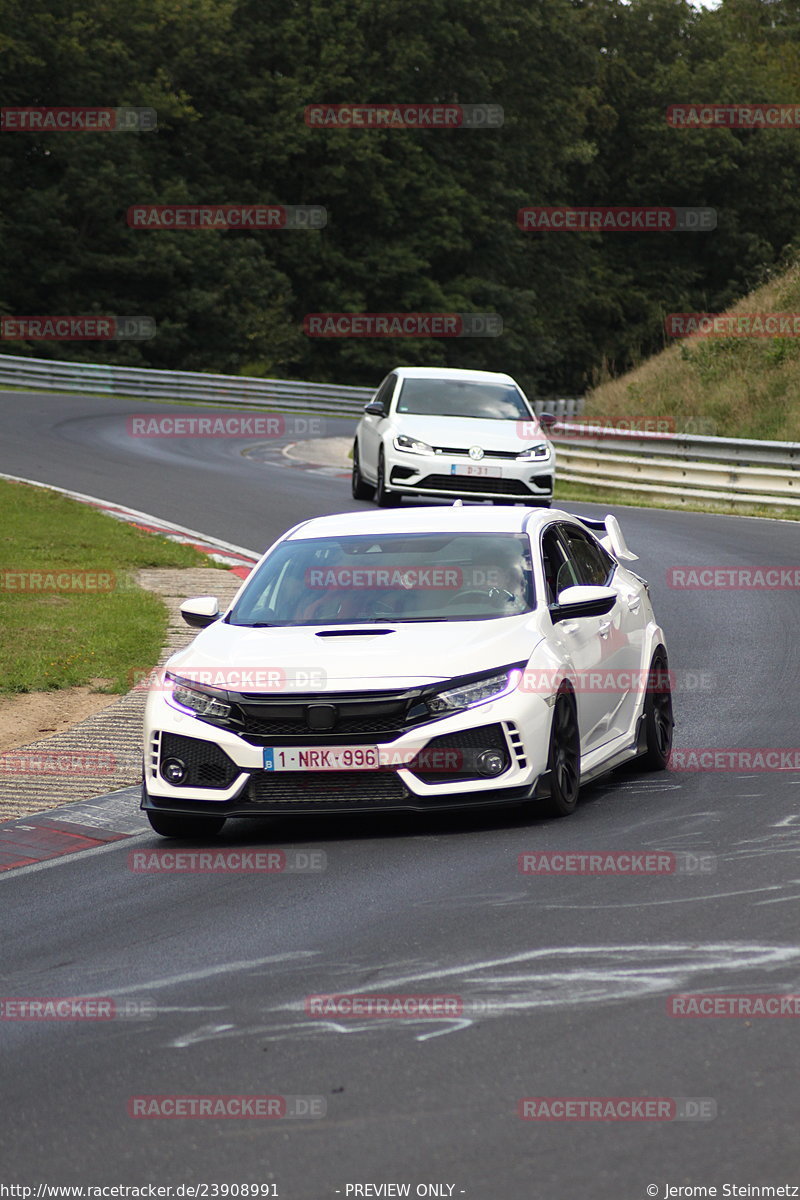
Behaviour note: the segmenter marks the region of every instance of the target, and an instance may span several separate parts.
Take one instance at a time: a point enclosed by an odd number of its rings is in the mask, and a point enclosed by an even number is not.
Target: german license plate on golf
[[[502,478],[502,468],[498,467],[471,463],[469,464],[454,464],[450,466],[450,475],[475,477],[478,478]]]
[[[263,752],[264,770],[278,772],[284,771],[357,770],[374,770],[380,768],[380,752],[377,746],[358,745],[329,747],[311,746],[265,747]]]

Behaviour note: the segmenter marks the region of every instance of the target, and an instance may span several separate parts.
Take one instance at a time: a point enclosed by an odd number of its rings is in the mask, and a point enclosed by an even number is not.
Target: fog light
[[[486,776],[494,776],[498,775],[504,771],[506,767],[506,760],[504,755],[494,750],[486,750],[478,755],[476,765],[480,773]]]
[[[174,758],[168,758],[161,765],[161,773],[164,779],[171,784],[176,786],[181,784],[187,776],[187,769],[184,763],[180,759]]]

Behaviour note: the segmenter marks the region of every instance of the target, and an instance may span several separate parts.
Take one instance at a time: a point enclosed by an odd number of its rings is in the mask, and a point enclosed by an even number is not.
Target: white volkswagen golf
[[[170,837],[214,834],[228,817],[461,807],[513,803],[563,816],[575,810],[580,784],[636,756],[649,769],[664,769],[669,759],[673,723],[665,637],[653,613],[647,583],[624,564],[634,559],[613,516],[596,523],[563,512],[456,506],[323,516],[293,527],[266,552],[223,615],[213,597],[194,598],[181,607],[187,623],[204,629],[188,647],[175,654],[152,685],[145,710],[143,805],[154,831]]]
[[[556,452],[541,426],[556,421],[550,414],[537,419],[520,387],[509,375],[485,371],[438,368],[397,368],[386,377],[367,406],[357,428],[353,447],[352,492],[355,499],[373,499],[381,507],[395,506],[406,496],[465,498],[508,504],[520,501],[533,506],[548,507],[552,500]]]

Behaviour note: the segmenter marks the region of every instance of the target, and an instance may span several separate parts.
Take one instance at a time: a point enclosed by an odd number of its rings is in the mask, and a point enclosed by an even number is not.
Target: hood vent
[[[362,628],[356,629],[346,629],[326,630],[317,632],[315,636],[320,637],[364,637],[390,634],[396,631],[392,629]]]

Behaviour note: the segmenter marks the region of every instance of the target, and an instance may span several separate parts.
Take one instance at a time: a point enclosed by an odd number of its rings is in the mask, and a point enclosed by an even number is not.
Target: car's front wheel
[[[147,810],[147,817],[152,828],[159,836],[191,840],[216,836],[222,829],[225,823],[225,817],[186,816],[178,814],[164,813]]]
[[[580,742],[575,701],[571,691],[564,686],[557,696],[553,711],[547,767],[549,775],[549,795],[545,802],[545,810],[552,816],[563,817],[571,814],[576,808],[580,786]]]
[[[360,458],[359,454],[358,441],[356,439],[353,446],[351,485],[352,497],[357,500],[371,500],[374,494],[375,488],[364,480],[360,470]]]
[[[401,496],[397,493],[390,490],[386,485],[385,470],[385,459],[382,447],[379,453],[377,476],[377,484],[375,490],[375,503],[380,507],[394,507],[400,504],[401,500]]]
[[[638,766],[646,770],[664,770],[668,765],[672,744],[674,722],[670,680],[666,650],[660,645],[653,654],[643,712],[646,749],[636,762]]]

